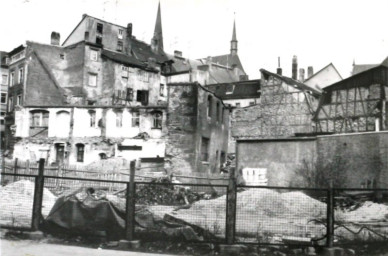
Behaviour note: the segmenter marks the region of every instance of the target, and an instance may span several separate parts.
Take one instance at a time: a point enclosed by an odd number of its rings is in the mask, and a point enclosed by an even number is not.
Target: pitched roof
[[[342,77],[338,71],[332,63],[330,63],[324,67],[317,72],[315,73],[311,76],[305,80],[305,82],[309,81],[311,79],[326,69],[331,66],[332,66],[337,73],[341,78],[342,80]]]
[[[122,64],[127,64],[125,65],[133,66],[141,68],[145,68],[147,66],[135,58],[131,56],[124,54],[107,50],[103,49],[101,55],[109,59],[113,60]]]
[[[357,74],[373,68],[378,66],[378,64],[354,64],[353,66],[352,75],[356,75]]]
[[[225,55],[216,56],[212,56],[212,62],[218,64],[229,67],[231,67],[234,65],[235,65],[245,73],[241,62],[238,56],[238,55],[225,54]]]
[[[153,52],[150,45],[133,37],[131,41],[132,45],[132,52],[134,53],[134,57],[143,62],[147,62],[149,58],[155,58],[158,63],[163,63],[167,61],[168,61],[168,59],[167,55],[163,52],[161,54],[157,54]]]
[[[239,77],[233,72],[233,70],[213,65],[209,71],[209,79],[208,83],[210,84],[215,83],[228,83],[232,82],[239,81]]]
[[[261,86],[260,84],[260,80],[259,79],[257,80],[253,80],[241,81],[233,83],[226,83],[210,85],[205,86],[210,90],[214,92],[216,96],[220,97],[220,98],[225,100],[228,99],[234,99],[255,98],[259,98],[261,94],[260,90]]]
[[[315,97],[321,95],[321,91],[315,88],[309,86],[305,84],[291,78],[276,74],[268,71],[264,69],[260,69],[260,72],[264,73],[264,74],[273,76],[283,81],[289,85],[293,86],[301,90],[305,91],[311,91]]]
[[[388,57],[386,57],[382,63],[380,65],[387,67],[388,67]]]

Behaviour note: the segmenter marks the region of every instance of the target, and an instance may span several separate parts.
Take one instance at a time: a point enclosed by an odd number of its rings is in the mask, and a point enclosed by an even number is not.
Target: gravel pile
[[[0,223],[3,225],[19,226],[28,227],[31,225],[32,215],[33,202],[35,186],[34,182],[27,180],[21,180],[16,182],[9,184],[0,188]],[[47,217],[50,211],[56,200],[56,196],[52,194],[49,190],[45,188],[43,194],[42,213],[43,217]]]

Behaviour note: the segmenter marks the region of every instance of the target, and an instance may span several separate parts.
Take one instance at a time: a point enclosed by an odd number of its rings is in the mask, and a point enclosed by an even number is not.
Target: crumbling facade
[[[1,64],[0,71],[1,78],[0,82],[1,90],[0,113],[0,138],[1,150],[5,150],[5,133],[4,135],[5,127],[5,118],[7,110],[8,92],[8,65],[6,62],[6,57],[7,53],[2,51],[0,51],[0,60]]]
[[[325,88],[316,113],[314,119],[316,126],[316,131],[320,132],[339,133],[364,132],[386,130],[388,126],[387,120],[388,118],[387,114],[388,72],[388,58],[382,64],[375,67],[359,73]]]
[[[320,94],[319,90],[308,86],[293,79],[261,69],[261,96],[259,104],[234,110],[232,118],[232,136],[237,139],[262,138],[281,138],[293,136],[299,133],[309,133],[314,131],[313,126],[312,118],[316,108]]]
[[[228,148],[229,118],[229,110],[219,98],[209,91],[197,83],[176,83],[174,84],[168,84],[168,99],[167,118],[166,123],[168,131],[168,138],[166,144],[166,167],[171,170],[177,173],[191,173],[196,172],[208,174],[216,173],[220,173],[220,165],[226,161],[226,156]]]

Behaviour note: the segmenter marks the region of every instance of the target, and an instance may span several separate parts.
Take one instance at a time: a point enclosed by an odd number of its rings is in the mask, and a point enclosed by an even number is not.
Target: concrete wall
[[[245,168],[252,169],[266,169],[266,175],[265,179],[268,179],[268,186],[289,186],[293,184],[297,181],[295,175],[295,169],[298,168],[303,160],[313,161],[316,156],[316,145],[315,138],[297,138],[293,139],[263,140],[237,141],[237,170],[243,174]]]
[[[333,160],[334,157],[338,157],[346,161],[346,170],[345,170],[347,178],[346,186],[358,188],[366,186],[367,182],[374,180],[376,181],[376,186],[387,188],[388,186],[388,132],[369,132],[367,133],[359,133],[338,135],[320,136],[317,137],[317,145],[318,163],[324,163]]]

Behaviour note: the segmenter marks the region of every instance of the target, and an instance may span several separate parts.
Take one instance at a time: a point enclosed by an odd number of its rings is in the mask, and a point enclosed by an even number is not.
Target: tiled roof
[[[135,58],[131,56],[124,54],[107,50],[102,50],[102,56],[118,62],[124,64],[137,67],[144,68],[147,66]]]
[[[386,58],[385,59],[381,64],[383,66],[388,67],[388,57]]]
[[[233,65],[237,65],[237,67],[243,71],[244,71],[240,60],[238,56],[239,55],[235,55],[227,54],[226,55],[214,56],[212,56],[212,62],[220,64],[224,66],[232,67]]]
[[[260,89],[261,88],[260,84],[260,80],[249,80],[247,81],[243,81],[232,83],[227,83],[211,85],[208,85],[207,88],[215,93],[215,95],[221,98],[222,99],[232,99],[255,98],[259,98],[261,94]]]
[[[234,70],[218,67],[213,65],[210,70],[209,73],[209,84],[218,83],[227,83],[239,81],[239,77],[232,71]]]
[[[144,42],[138,40],[134,38],[133,37],[131,41],[132,43],[132,52],[134,53],[134,57],[138,59],[139,61],[143,62],[147,62],[149,58],[155,58],[158,63],[163,63],[169,60],[167,56],[164,52],[159,54],[154,53],[152,50],[150,45]]]
[[[264,69],[260,69],[261,72],[265,74],[273,76],[283,81],[288,84],[297,88],[301,90],[305,90],[310,91],[316,96],[317,96],[321,95],[321,91],[315,88],[309,86],[291,78],[276,74],[268,71]]]
[[[356,75],[357,74],[373,68],[378,66],[378,64],[357,64],[353,65],[352,75]]]

